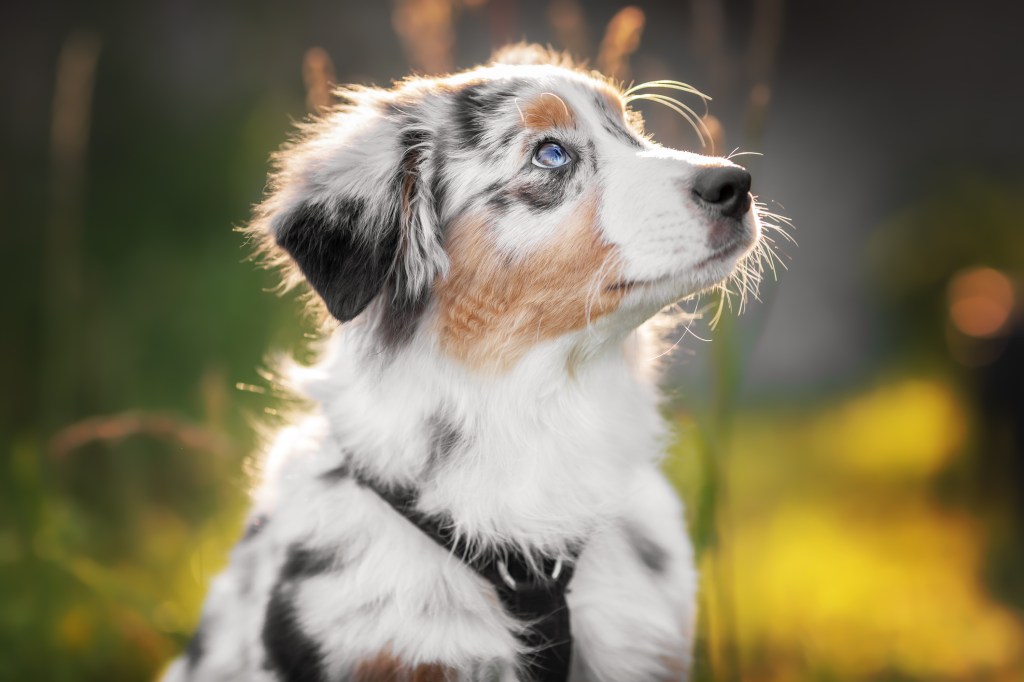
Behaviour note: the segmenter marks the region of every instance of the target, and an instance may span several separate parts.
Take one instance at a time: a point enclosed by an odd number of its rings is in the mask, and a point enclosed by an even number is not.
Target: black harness
[[[407,488],[385,489],[362,477],[357,477],[358,482],[373,491],[399,514],[430,538],[463,561],[492,585],[505,609],[514,617],[530,624],[518,637],[528,650],[522,666],[534,682],[565,682],[569,675],[573,643],[566,595],[579,551],[575,550],[568,560],[546,558],[533,564],[543,572],[540,577],[525,556],[517,550],[500,552],[494,551],[469,554],[460,550],[450,525],[437,518],[426,515],[416,509],[417,496],[414,490]]]

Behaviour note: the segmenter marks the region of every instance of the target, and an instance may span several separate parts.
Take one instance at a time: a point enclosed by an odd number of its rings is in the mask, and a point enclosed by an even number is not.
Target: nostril
[[[751,175],[744,169],[737,166],[707,168],[699,172],[694,179],[692,191],[700,200],[726,217],[741,218],[750,208],[750,199]]]

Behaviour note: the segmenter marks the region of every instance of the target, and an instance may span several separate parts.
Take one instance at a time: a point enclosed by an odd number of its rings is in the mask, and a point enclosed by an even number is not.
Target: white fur
[[[236,549],[229,567],[214,581],[203,616],[209,620],[207,650],[191,678],[185,677],[183,661],[176,664],[182,679],[264,679],[256,653],[266,602],[287,546],[294,542],[342,548],[338,573],[315,577],[301,585],[305,627],[326,642],[333,679],[386,648],[411,664],[441,660],[461,671],[497,661],[509,680],[517,647],[511,623],[490,594],[493,588],[389,508],[377,495],[350,482],[327,487],[317,476],[340,463],[342,444],[354,454],[360,466],[385,480],[410,480],[427,465],[425,421],[442,406],[461,423],[475,425],[475,437],[424,490],[422,509],[449,511],[466,537],[507,540],[550,553],[565,551],[567,542],[587,537],[570,593],[579,680],[660,680],[667,672],[661,659],[687,655],[693,631],[695,575],[679,502],[656,467],[665,443],[652,386],[637,379],[619,349],[610,349],[572,380],[565,376],[554,348],[538,347],[507,377],[483,380],[416,344],[385,367],[364,367],[355,329],[333,335],[323,362],[300,376],[305,393],[321,404],[320,413],[282,431],[268,454],[264,481],[254,495],[254,511],[271,515],[265,531]],[[640,530],[670,557],[666,573],[654,578],[636,557],[625,534]],[[253,582],[251,597],[240,596],[245,580]]]
[[[434,332],[432,307],[410,340],[392,353],[378,352],[374,325],[364,317],[341,327],[327,340],[319,363],[290,372],[294,388],[315,406],[308,415],[280,432],[266,454],[262,480],[253,497],[253,518],[266,515],[265,528],[235,548],[229,566],[211,585],[202,623],[202,656],[174,663],[166,680],[274,680],[275,674],[263,668],[262,629],[273,590],[288,588],[301,630],[320,646],[326,680],[350,679],[359,664],[386,651],[409,666],[442,662],[461,680],[516,680],[517,630],[526,626],[505,615],[490,585],[351,478],[327,481],[321,476],[343,463],[382,483],[417,486],[420,511],[447,515],[468,547],[478,549],[505,543],[551,556],[567,556],[573,543],[585,542],[568,595],[575,638],[573,680],[603,682],[676,679],[688,669],[694,633],[696,575],[680,502],[658,469],[666,439],[655,391],[642,362],[631,361],[625,349],[638,325],[662,307],[728,276],[742,252],[710,261],[707,220],[684,189],[700,168],[729,162],[664,149],[649,142],[633,147],[601,129],[592,101],[593,80],[584,74],[548,66],[495,67],[448,78],[447,84],[508,77],[533,79],[520,101],[551,92],[581,117],[600,158],[587,185],[600,188],[599,222],[605,239],[617,248],[624,277],[638,282],[616,311],[575,332],[537,343],[507,372],[477,372],[444,353]],[[285,155],[274,193],[260,210],[268,231],[275,235],[302,203],[354,195],[382,205],[395,162],[400,126],[366,103],[387,100],[386,93],[366,91],[361,104],[336,114]],[[486,166],[469,149],[444,149],[450,199],[447,214],[435,215],[426,196],[417,195],[409,285],[420,288],[448,271],[436,224],[480,207],[480,189],[522,173],[522,159],[514,155]],[[551,240],[573,213],[573,201],[541,215],[514,206],[492,225],[495,248],[522,259]],[[416,100],[421,124],[437,134],[451,118],[451,99],[423,80],[404,85],[405,96]],[[281,588],[282,564],[291,545],[327,551],[330,569]],[[431,426],[439,416],[464,436],[455,453],[431,467]],[[493,124],[494,136],[522,115],[517,106],[501,112]],[[569,373],[568,358],[582,348],[586,361]],[[644,562],[644,546],[655,549],[656,567]],[[422,171],[428,179],[432,169],[428,155]],[[756,217],[746,217],[756,238]]]

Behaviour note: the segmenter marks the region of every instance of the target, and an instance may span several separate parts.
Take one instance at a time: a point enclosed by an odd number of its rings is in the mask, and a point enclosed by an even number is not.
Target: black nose
[[[750,209],[751,201],[750,193],[751,179],[750,173],[741,167],[729,166],[723,167],[706,168],[697,174],[693,183],[693,192],[704,203],[725,217],[739,219]]]

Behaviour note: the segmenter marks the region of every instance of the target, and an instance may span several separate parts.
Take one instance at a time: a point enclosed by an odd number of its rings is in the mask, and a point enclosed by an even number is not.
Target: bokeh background
[[[684,494],[702,572],[698,680],[1023,680],[1024,674],[1024,230],[1020,216],[1024,107],[1024,5],[992,2],[840,3],[787,0],[679,0],[675,2],[448,0],[253,2],[134,1],[96,4],[61,1],[4,6],[0,14],[0,207],[3,262],[0,283],[0,680],[147,680],[181,649],[196,621],[205,588],[239,533],[259,425],[271,424],[281,403],[260,371],[274,352],[308,357],[313,325],[293,298],[272,295],[274,276],[248,262],[237,227],[260,197],[271,152],[305,114],[330,103],[330,82],[385,84],[414,70],[429,73],[475,65],[500,44],[524,38],[570,50],[625,81],[671,78],[689,82],[713,97],[707,111],[717,154],[741,149],[762,201],[793,221],[798,247],[779,239],[780,274],[740,316],[727,310],[713,332],[704,319],[681,339],[667,366],[665,414],[677,428],[666,469]],[[673,147],[701,150],[686,122],[653,102],[637,102],[657,140]]]

